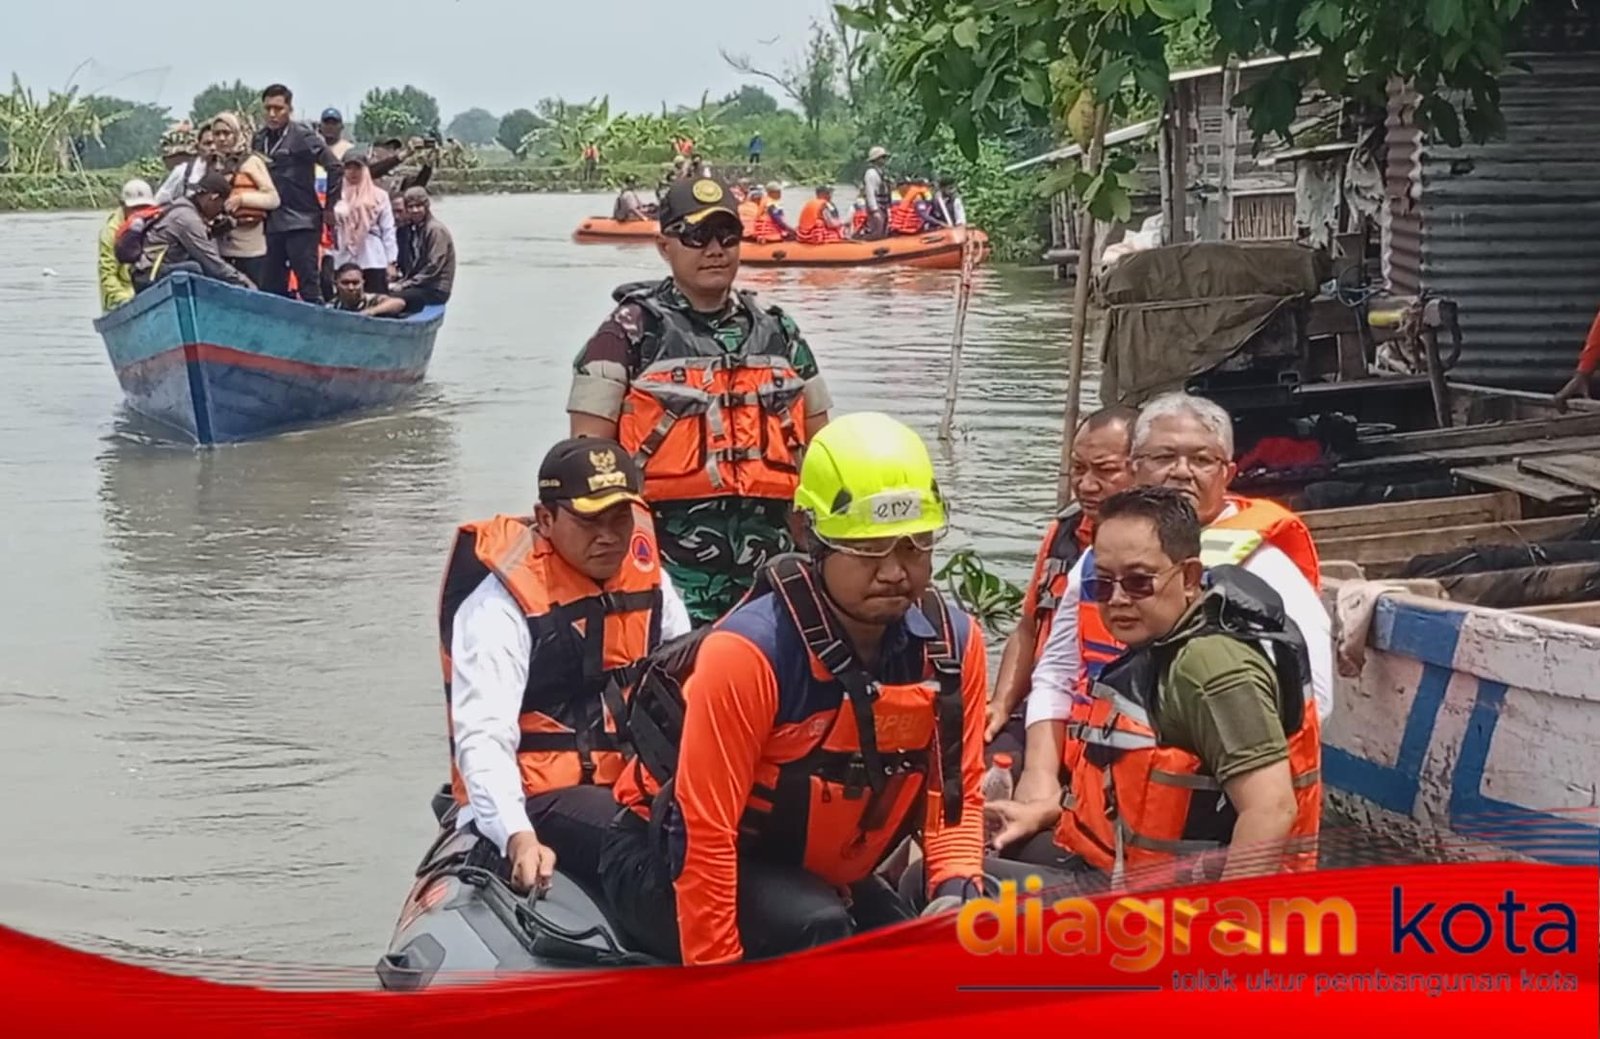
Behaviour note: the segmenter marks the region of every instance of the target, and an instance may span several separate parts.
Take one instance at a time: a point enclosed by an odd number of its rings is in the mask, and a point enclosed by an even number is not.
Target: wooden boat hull
[[[658,235],[659,227],[656,221],[621,221],[600,217],[594,217],[584,220],[573,233],[573,240],[580,243],[590,243],[624,241],[653,241]]]
[[[1360,678],[1340,681],[1333,715],[1324,728],[1324,774],[1330,803],[1358,822],[1413,847],[1432,845],[1438,854],[1461,854],[1472,846],[1507,850],[1541,861],[1595,864],[1600,858],[1600,829],[1596,829],[1596,798],[1600,784],[1600,688],[1600,629],[1447,601],[1391,593],[1378,601]]]
[[[916,235],[892,236],[886,239],[865,241],[850,240],[822,245],[807,245],[791,242],[766,245],[746,241],[741,248],[741,264],[756,267],[863,267],[896,265],[925,269],[960,270],[964,245],[969,238],[979,243],[982,250],[980,261],[988,254],[987,237],[981,230],[963,227]]]
[[[180,273],[164,280],[95,322],[131,409],[204,445],[243,441],[331,420],[400,400],[414,390],[426,373],[445,307],[429,307],[406,319],[376,319],[335,311]]]

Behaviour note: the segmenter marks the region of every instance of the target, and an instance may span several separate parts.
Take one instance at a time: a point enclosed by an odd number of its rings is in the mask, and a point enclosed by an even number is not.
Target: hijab
[[[359,172],[357,181],[353,182],[346,177],[343,182],[341,197],[335,208],[335,218],[343,248],[353,254],[360,249],[368,234],[379,222],[381,208],[390,204],[374,182],[367,166],[363,163],[355,167]]]

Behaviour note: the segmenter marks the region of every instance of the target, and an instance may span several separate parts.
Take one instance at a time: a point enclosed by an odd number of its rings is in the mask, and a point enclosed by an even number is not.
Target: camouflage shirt
[[[770,558],[794,548],[788,525],[791,502],[781,499],[722,497],[652,503],[663,560],[696,625],[711,622],[732,607],[750,586],[757,571]],[[568,410],[615,420],[620,417],[629,381],[646,365],[650,346],[644,310],[632,303],[618,306],[578,354]],[[828,412],[832,404],[811,350],[791,318],[776,311],[785,335],[790,363],[806,384],[805,399],[807,416]],[[739,351],[752,331],[749,316],[731,299],[718,315],[698,314],[726,351]],[[687,311],[692,307],[668,278],[655,289],[656,298],[663,307]]]

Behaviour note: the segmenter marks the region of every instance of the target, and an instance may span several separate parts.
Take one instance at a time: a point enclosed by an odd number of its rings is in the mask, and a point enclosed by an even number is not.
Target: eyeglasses
[[[905,546],[918,553],[930,553],[937,543],[946,535],[948,527],[936,530],[903,536],[866,539],[832,540],[817,536],[819,540],[831,550],[841,554],[870,559],[884,559]]]
[[[1142,600],[1151,597],[1168,576],[1182,566],[1180,562],[1154,574],[1132,573],[1118,578],[1104,577],[1097,575],[1085,578],[1082,588],[1083,595],[1090,600],[1101,604],[1110,603],[1118,586],[1130,600]]]
[[[742,229],[726,228],[719,233],[702,223],[697,225],[687,226],[680,225],[677,229],[668,233],[686,247],[699,250],[705,248],[714,240],[724,249],[732,249],[738,247],[742,239]]]
[[[1206,452],[1184,453],[1172,451],[1155,452],[1136,454],[1131,457],[1134,463],[1158,472],[1169,471],[1177,466],[1180,461],[1187,463],[1189,468],[1196,474],[1214,473],[1226,465],[1228,460]]]

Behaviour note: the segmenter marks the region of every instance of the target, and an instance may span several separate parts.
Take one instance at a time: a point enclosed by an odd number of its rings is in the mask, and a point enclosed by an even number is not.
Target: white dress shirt
[[[1331,622],[1319,595],[1292,560],[1274,545],[1262,544],[1240,566],[1266,582],[1282,597],[1286,616],[1294,622],[1306,640],[1311,670],[1311,682],[1320,721],[1326,721],[1333,707],[1333,675]],[[1074,687],[1082,665],[1077,621],[1086,553],[1074,566],[1052,622],[1050,633],[1033,673],[1025,716],[1027,727],[1039,721],[1063,721],[1069,716]],[[1219,518],[1225,518],[1238,510],[1230,503]]]
[[[458,828],[476,821],[479,831],[504,854],[511,835],[533,829],[526,814],[521,774],[516,758],[520,737],[519,716],[527,681],[533,641],[525,613],[499,579],[491,574],[463,601],[454,618],[452,633],[451,715],[456,761],[470,801],[458,814]],[[692,628],[686,608],[664,569],[661,573],[663,641],[688,632]]]
[[[187,196],[189,187],[199,181],[207,171],[205,158],[197,157],[191,161],[187,160],[174,167],[169,173],[155,194],[154,200],[157,205],[166,205]],[[185,179],[186,168],[189,175]]]

